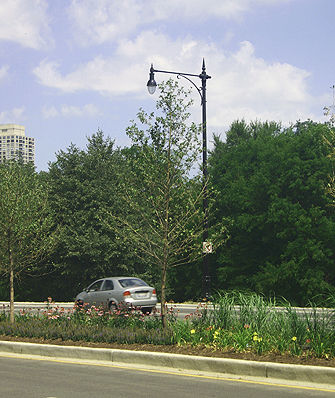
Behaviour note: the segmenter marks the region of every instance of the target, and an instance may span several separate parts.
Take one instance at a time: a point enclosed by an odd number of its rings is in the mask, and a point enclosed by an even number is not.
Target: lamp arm
[[[202,74],[199,75],[186,73],[177,72],[161,70],[154,69],[152,64],[150,71],[152,73],[156,72],[161,73],[173,74],[177,75],[177,78],[183,77],[191,83],[195,87],[199,94],[201,98],[201,105],[203,105],[204,101],[204,92],[205,88],[206,80],[211,78],[211,76],[208,76],[205,72],[205,63],[203,59],[203,69]],[[201,92],[201,89],[188,77],[186,76],[197,77],[201,78],[203,84],[202,87],[203,92]]]
[[[195,87],[199,94],[201,98],[201,106],[203,103],[203,93],[202,95],[201,91],[197,85],[189,78],[183,74],[181,73],[180,72],[177,76],[177,78],[183,77],[184,78],[190,82]]]

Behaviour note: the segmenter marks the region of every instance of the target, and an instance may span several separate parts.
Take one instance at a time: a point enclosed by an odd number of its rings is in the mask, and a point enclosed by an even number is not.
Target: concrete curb
[[[178,369],[216,373],[239,376],[255,377],[259,378],[311,383],[335,385],[335,368],[298,365],[290,365],[265,362],[247,361],[231,359],[212,358],[172,354],[125,350],[107,349],[80,347],[63,346],[29,343],[0,341],[0,352],[5,353],[28,355],[34,355],[57,358],[89,360],[110,362],[114,364],[118,363],[142,365],[153,367],[165,367],[174,369]]]

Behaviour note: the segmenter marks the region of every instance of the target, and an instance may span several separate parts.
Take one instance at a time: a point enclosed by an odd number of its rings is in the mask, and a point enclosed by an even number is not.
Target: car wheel
[[[115,302],[114,301],[109,303],[109,308],[110,312],[115,312],[117,310],[117,306]]]
[[[152,310],[152,307],[144,307],[142,308],[141,309],[142,313],[145,314],[151,314]]]

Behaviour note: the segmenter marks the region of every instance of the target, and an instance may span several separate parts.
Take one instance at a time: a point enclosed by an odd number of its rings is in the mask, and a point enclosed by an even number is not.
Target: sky
[[[207,82],[207,120],[208,146],[211,150],[213,133],[223,138],[231,123],[237,119],[281,122],[286,127],[297,121],[310,119],[324,123],[323,107],[333,105],[333,95],[335,56],[333,41],[335,34],[335,0],[53,0],[0,0],[0,124],[14,123],[25,126],[26,136],[35,138],[35,163],[38,171],[48,170],[48,163],[56,161],[56,154],[67,149],[72,143],[84,150],[87,144],[87,138],[100,129],[120,147],[131,145],[125,131],[141,107],[148,112],[154,112],[158,94],[150,95],[146,88],[151,62],[157,70],[201,74],[203,58],[210,78]],[[194,88],[191,118],[195,123],[201,123],[200,97]],[[155,80],[159,83],[167,79],[169,75],[156,73]],[[188,89],[193,85],[182,79],[179,83]],[[194,83],[201,87],[201,80],[195,76]]]

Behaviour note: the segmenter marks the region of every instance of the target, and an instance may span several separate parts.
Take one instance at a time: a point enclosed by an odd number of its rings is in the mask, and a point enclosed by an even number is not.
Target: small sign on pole
[[[203,253],[207,254],[212,253],[212,243],[210,242],[203,242]]]

